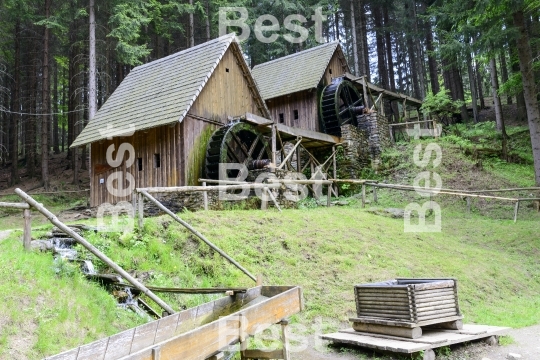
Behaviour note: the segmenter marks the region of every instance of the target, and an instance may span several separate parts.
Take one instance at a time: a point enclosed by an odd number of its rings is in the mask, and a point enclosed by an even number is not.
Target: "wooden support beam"
[[[23,212],[24,223],[23,234],[23,244],[24,248],[27,252],[31,250],[31,213],[29,209],[24,209]]]
[[[277,168],[278,170],[282,169],[284,165],[292,156],[297,148],[301,143],[302,142],[302,138],[300,136],[297,140],[297,142],[291,150],[290,152]]]
[[[30,205],[35,208],[41,213],[53,224],[57,226],[60,230],[69,235],[79,243],[111,268],[143,293],[149,297],[163,309],[171,314],[176,313],[173,309],[136,279],[119,266],[85,239],[66,225],[58,220],[58,218],[21,189],[17,188],[14,192],[18,195]]]
[[[270,189],[266,188],[268,195],[273,202],[276,208],[281,212],[283,212],[282,211],[275,197],[271,191]]]
[[[4,208],[23,209],[30,209],[30,206],[26,203],[16,203],[4,202],[0,202],[0,208]]]
[[[276,140],[277,132],[276,125],[274,124],[272,125],[271,142],[272,160],[273,166],[271,171],[275,173],[275,167],[277,163],[277,138]]]
[[[404,327],[391,326],[387,325],[373,324],[358,322],[353,322],[352,326],[355,331],[362,332],[382,334],[401,337],[405,338],[416,339],[422,336],[422,331],[421,327],[408,328]]]
[[[251,183],[244,183],[246,184],[228,185],[206,186],[207,187],[199,186],[193,186],[171,187],[162,187],[140,188],[135,189],[137,192],[156,193],[171,193],[205,191],[223,191],[240,190],[248,188],[251,189],[261,189],[265,187],[276,188],[280,186],[279,184],[273,185],[274,184]]]
[[[195,229],[189,224],[180,218],[156,199],[144,190],[139,191],[148,199],[153,203],[159,208],[185,227],[192,233],[218,253],[236,267],[243,272],[254,281],[256,281],[256,277],[222,250],[207,239],[200,232]]]

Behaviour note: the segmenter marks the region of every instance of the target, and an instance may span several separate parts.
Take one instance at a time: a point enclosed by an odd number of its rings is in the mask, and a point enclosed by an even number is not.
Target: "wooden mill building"
[[[90,144],[90,172],[91,206],[131,200],[132,193],[116,196],[107,189],[108,180],[117,188],[117,183],[111,180],[120,173],[124,183],[122,188],[149,187],[167,187],[195,184],[200,176],[208,140],[216,129],[226,124],[228,118],[250,113],[270,119],[270,114],[260,94],[234,35],[227,35],[217,39],[134,68],[105,103],[73,143],[72,147]],[[124,157],[122,163],[107,161],[107,149],[114,144],[113,160]],[[119,147],[124,143],[132,145],[135,153],[129,157],[127,151]],[[132,175],[135,184],[128,184]]]
[[[319,101],[323,88],[331,83],[332,79],[343,75],[349,72],[349,68],[339,42],[331,42],[255,66],[252,70],[253,75],[274,121],[284,125],[323,133],[319,119]]]

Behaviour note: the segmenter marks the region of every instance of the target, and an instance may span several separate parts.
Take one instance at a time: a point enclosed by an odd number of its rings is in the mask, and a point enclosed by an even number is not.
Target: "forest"
[[[529,126],[534,162],[536,184],[540,186],[540,122],[538,85],[540,81],[540,0],[275,0],[75,0],[65,1],[43,0],[0,0],[0,162],[9,172],[0,187],[15,186],[23,177],[36,178],[48,190],[50,179],[49,161],[52,154],[63,154],[70,169],[86,169],[89,149],[68,147],[133,67],[203,43],[220,35],[219,9],[225,7],[247,8],[249,16],[246,24],[253,26],[261,15],[269,14],[278,19],[277,40],[270,43],[258,41],[254,33],[242,43],[246,59],[251,66],[318,45],[317,29],[312,17],[319,9],[323,15],[322,36],[325,41],[340,41],[353,73],[390,90],[433,102],[448,97],[457,108],[457,121],[472,123],[482,121],[478,113],[485,107],[494,107],[497,126],[504,141],[506,135],[501,103],[517,105],[516,118]],[[292,33],[282,25],[288,15],[301,14],[307,21],[301,24],[309,32],[306,42],[292,42],[280,35]],[[79,184],[78,171],[73,171],[73,184]],[[234,19],[240,15],[230,11],[227,15]],[[227,31],[242,31],[231,26]],[[403,121],[397,115],[391,121]]]

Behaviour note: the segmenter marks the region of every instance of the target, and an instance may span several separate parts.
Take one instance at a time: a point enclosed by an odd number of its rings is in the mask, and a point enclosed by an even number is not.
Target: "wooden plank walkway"
[[[322,335],[322,339],[328,340],[337,343],[344,343],[377,350],[382,351],[386,351],[405,354],[409,354],[455,344],[501,335],[507,332],[511,328],[482,325],[464,324],[462,330],[435,329],[423,328],[423,333],[422,337],[415,339],[406,339],[393,336],[359,332],[351,328],[334,333]]]

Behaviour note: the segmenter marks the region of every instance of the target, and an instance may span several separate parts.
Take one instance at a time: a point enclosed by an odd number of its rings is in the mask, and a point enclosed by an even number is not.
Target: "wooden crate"
[[[355,297],[358,317],[350,320],[354,322],[411,328],[440,323],[445,323],[461,319],[461,315],[458,302],[457,280],[448,278],[440,279],[416,279],[398,278],[398,279],[375,283],[355,285]]]

